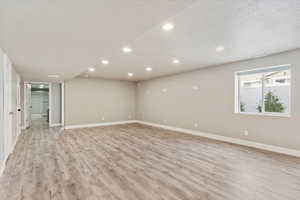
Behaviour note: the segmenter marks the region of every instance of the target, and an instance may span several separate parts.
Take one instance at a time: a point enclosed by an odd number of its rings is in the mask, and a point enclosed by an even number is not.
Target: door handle
[[[9,112],[9,115],[13,115],[15,113],[13,112]]]

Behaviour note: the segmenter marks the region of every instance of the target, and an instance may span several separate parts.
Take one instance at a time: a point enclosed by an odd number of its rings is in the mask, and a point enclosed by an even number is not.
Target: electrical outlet
[[[102,115],[102,121],[106,120],[105,119],[104,115],[103,117]]]
[[[246,136],[250,135],[249,134],[248,130],[244,130],[244,135]]]
[[[198,127],[198,123],[194,123],[194,127],[197,128]]]

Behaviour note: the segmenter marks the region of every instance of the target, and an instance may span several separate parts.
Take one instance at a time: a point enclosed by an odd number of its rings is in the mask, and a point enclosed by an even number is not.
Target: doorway
[[[5,165],[5,162],[12,151],[16,143],[17,139],[20,134],[21,127],[20,90],[20,85],[21,79],[17,72],[13,69],[11,61],[7,55],[0,49],[0,176]]]
[[[36,83],[32,83],[31,86],[31,104],[29,108],[30,110],[30,120],[32,124],[36,124],[47,125],[49,126],[49,84],[47,83],[42,83],[40,84]]]
[[[24,120],[25,128],[34,127],[47,127],[64,126],[64,118],[63,105],[64,89],[63,91],[64,83],[36,82],[24,82]]]

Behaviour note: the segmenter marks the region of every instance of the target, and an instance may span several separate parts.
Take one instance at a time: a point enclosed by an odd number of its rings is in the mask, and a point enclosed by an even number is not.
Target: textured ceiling
[[[47,74],[59,74],[62,79],[69,79],[79,75],[87,74],[98,77],[127,80],[143,80],[214,65],[276,53],[300,47],[300,0],[162,0],[143,1],[139,0],[97,0],[83,1],[61,0],[29,0],[25,1],[11,0],[1,0],[0,17],[0,45],[9,56],[25,80],[47,80]],[[176,26],[172,32],[162,32],[161,25],[166,22],[171,22]],[[133,51],[129,54],[124,54],[121,50],[123,46],[130,46]],[[218,45],[223,45],[225,49],[222,53],[215,50]],[[101,65],[101,59],[106,59],[110,61],[109,65]],[[175,58],[180,59],[181,63],[176,65],[171,62]],[[92,73],[86,71],[89,67],[93,67],[97,70]],[[147,66],[154,68],[152,72],[144,71]],[[134,73],[134,77],[127,77],[128,72]]]

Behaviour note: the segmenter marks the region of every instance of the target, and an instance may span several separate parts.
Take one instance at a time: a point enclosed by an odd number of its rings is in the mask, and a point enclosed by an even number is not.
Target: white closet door
[[[46,109],[44,108],[45,100],[46,99],[48,98],[48,95],[42,92],[32,92],[31,99],[31,118],[34,119],[38,119],[42,118],[43,114],[45,114],[46,113],[48,108]]]
[[[24,101],[25,107],[25,128],[29,128],[31,124],[31,85],[29,84],[25,84],[25,93],[24,91],[25,99],[25,103]]]
[[[22,120],[21,113],[21,106],[22,108],[21,103],[21,78],[18,74],[17,81],[17,135],[20,135],[21,133]]]
[[[4,135],[5,130],[4,123],[4,57],[3,53],[0,48],[0,171],[0,175],[3,169],[5,155],[4,150]]]
[[[12,150],[13,145],[12,136],[12,122],[13,116],[15,112],[12,108],[12,85],[11,87],[12,79],[12,65],[9,59],[5,54],[4,56],[4,64],[3,68],[4,72],[4,145],[4,150],[5,156],[8,156],[9,154]]]
[[[2,173],[4,165],[5,160],[7,159],[9,155],[12,151],[17,138],[18,133],[17,106],[18,102],[17,101],[17,96],[18,78],[16,73],[13,73],[12,63],[6,55],[0,50],[0,99],[1,97],[0,104],[1,109],[0,122],[0,156],[1,160],[0,167],[0,174]]]

